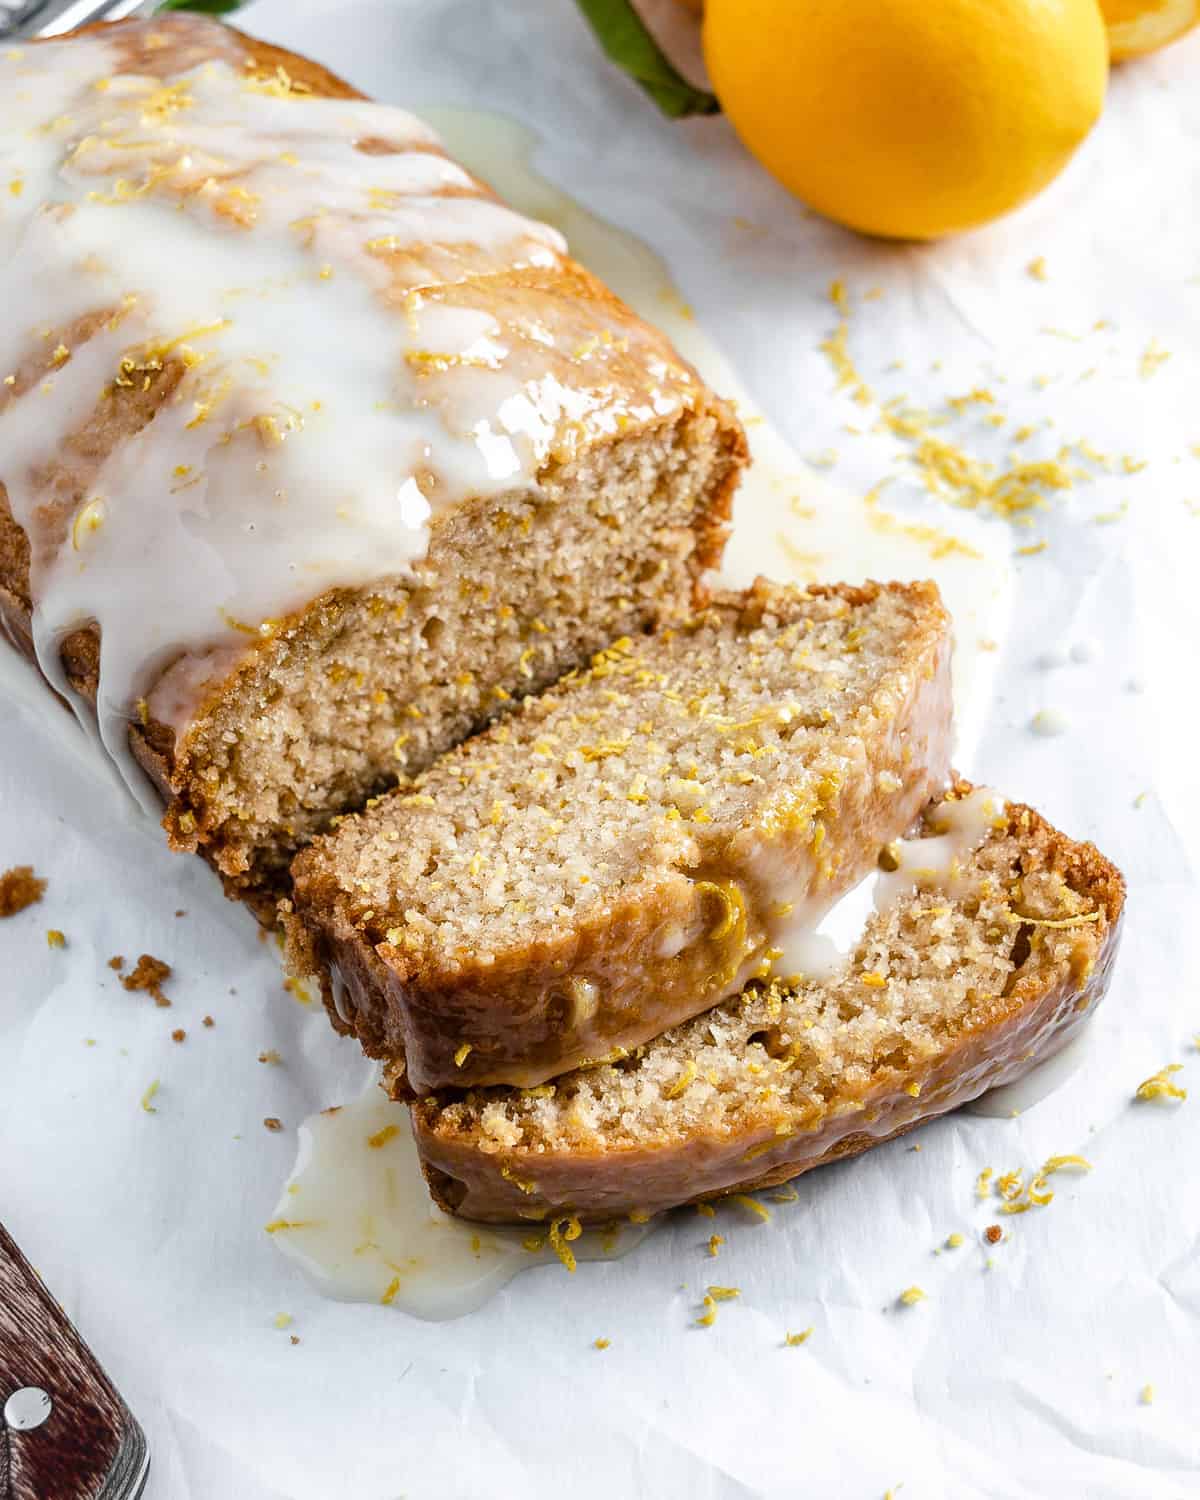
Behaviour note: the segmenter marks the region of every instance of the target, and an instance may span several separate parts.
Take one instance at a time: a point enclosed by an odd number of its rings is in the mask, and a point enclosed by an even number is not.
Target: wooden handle
[[[125,1500],[142,1494],[149,1461],[143,1433],[97,1362],[6,1231],[0,1228],[0,1500]]]

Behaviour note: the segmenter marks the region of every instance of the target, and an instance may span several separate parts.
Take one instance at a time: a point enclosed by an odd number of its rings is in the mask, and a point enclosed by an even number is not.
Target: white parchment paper
[[[766,1224],[731,1206],[712,1220],[681,1214],[624,1262],[529,1272],[475,1316],[439,1326],[319,1298],[262,1233],[304,1115],[359,1091],[367,1068],[317,1013],[284,992],[276,954],[198,861],[171,855],[71,753],[52,704],[0,701],[0,868],[31,861],[51,883],[42,904],[0,926],[0,1214],[97,1351],[147,1429],[154,1455],[150,1500],[315,1500],[478,1495],[879,1497],[903,1483],[902,1500],[1068,1496],[1124,1500],[1200,1495],[1200,1123],[1197,685],[1200,650],[1200,414],[1200,36],[1115,76],[1104,121],[1059,183],[998,227],[938,247],[896,247],[859,240],[810,215],[749,162],[722,120],[670,125],[606,63],[567,1],[260,0],[244,14],[247,28],[316,56],[382,99],[505,111],[542,136],[537,168],[596,212],[642,235],[666,260],[697,315],[775,422],[806,455],[836,449],[835,480],[861,492],[890,476],[888,495],[937,520],[903,446],[836,382],[820,343],[837,327],[826,289],[841,276],[852,301],[847,347],[875,393],[926,407],[986,387],[996,404],[970,406],[952,434],[979,457],[1005,462],[1017,426],[1044,424],[1024,447],[1032,459],[1081,438],[1115,460],[1010,533],[1017,560],[1017,605],[983,739],[962,770],[1032,804],[1121,863],[1131,886],[1124,950],[1084,1068],[1052,1096],[1013,1121],[958,1115],[852,1163],[809,1175]],[[974,1195],[979,1170],[1030,1167],[1066,1151],[1094,1162],[1090,1176],[1058,1179],[1051,1206],[1009,1219]],[[170,1011],[124,992],[105,962],[147,951],[173,963]],[[1138,1081],[1176,1061],[1193,1096],[1175,1105],[1132,1104]],[[707,1282],[741,1287],[708,1330],[694,1324]],[[1041,709],[1066,722],[1056,738],[1029,729]],[[788,573],[764,535],[762,569]],[[902,1308],[896,1295],[915,1283],[929,1300]],[[1009,1235],[992,1249],[979,1236],[993,1222]],[[47,949],[46,927],[67,933],[65,951]],[[804,1346],[785,1347],[784,1334],[812,1326]],[[155,1114],[138,1102],[156,1078]]]

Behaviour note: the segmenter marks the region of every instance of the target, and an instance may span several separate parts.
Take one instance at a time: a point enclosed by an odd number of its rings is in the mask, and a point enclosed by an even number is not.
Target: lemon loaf
[[[364,100],[321,67],[197,16],[107,26],[0,53],[4,205],[0,233],[0,609],[6,629],[99,737],[140,795],[156,782],[174,846],[206,852],[233,893],[272,913],[292,855],[335,815],[408,775],[620,635],[692,611],[721,552],[745,442],[735,417],[668,345],[568,256],[558,232],[514,213],[443,153],[434,134],[406,112]]]
[[[1091,845],[1071,842],[1031,810],[959,784],[949,801],[927,812],[919,838],[890,847],[875,913],[834,977],[753,982],[740,996],[672,1030],[620,1062],[582,1070],[535,1090],[483,1089],[412,1105],[416,1137],[433,1195],[445,1209],[471,1218],[499,1222],[572,1216],[595,1221],[662,1210],[693,1200],[780,1183],[824,1162],[853,1155],[1016,1078],[1064,1044],[1101,1001],[1116,953],[1124,898],[1122,876]]]
[[[392,793],[314,843],[294,865],[293,963],[323,974],[335,1026],[356,1032],[369,1054],[389,1060],[389,1084],[396,1096],[476,1081],[534,1084],[583,1062],[634,1046],[733,993],[803,943],[823,911],[873,865],[880,845],[902,833],[949,777],[951,633],[933,584],[790,587],[760,583],[744,594],[726,594],[676,628],[618,640],[590,665],[442,758],[408,787]]]

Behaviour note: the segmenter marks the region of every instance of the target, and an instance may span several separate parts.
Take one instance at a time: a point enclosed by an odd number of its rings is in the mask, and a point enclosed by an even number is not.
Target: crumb
[[[276,1117],[267,1117],[262,1121],[267,1130],[278,1132],[283,1130],[282,1122]]]
[[[108,967],[118,973],[124,966],[125,960],[123,955],[116,955],[108,960]]]
[[[292,1346],[299,1345],[301,1341],[299,1337],[295,1334],[291,1335],[289,1341]]]
[[[66,947],[66,939],[64,934],[61,930],[55,929],[48,929],[46,935],[47,943],[50,948],[62,949]]]
[[[899,1302],[905,1306],[912,1306],[928,1299],[926,1293],[919,1287],[914,1285],[909,1287],[899,1294]]]
[[[171,1039],[177,1043],[181,1043],[185,1041],[186,1037],[186,1031],[181,1028],[176,1028],[171,1034]]]
[[[177,909],[173,915],[177,918],[181,918],[187,915],[186,909]]]
[[[202,1022],[203,1026],[210,1029],[215,1026],[214,1018],[210,1015],[205,1015]]]
[[[277,1064],[281,1062],[280,1054],[275,1049],[272,1049],[258,1053],[258,1061],[263,1064]]]
[[[282,1330],[291,1325],[294,1320],[291,1314],[281,1312],[276,1315],[274,1322],[274,1326],[278,1329]]]
[[[964,1242],[964,1237],[960,1232],[955,1232],[950,1234],[945,1242],[946,1248],[953,1249],[961,1247]]]
[[[993,1245],[999,1242],[1003,1236],[1003,1231],[999,1225],[994,1224],[987,1227],[984,1232],[984,1238],[986,1242]]]
[[[593,1341],[593,1348],[603,1351],[609,1348],[611,1341],[606,1338],[598,1338]]]
[[[47,881],[37,878],[31,865],[12,867],[0,875],[0,918],[6,918],[17,914],[41,900],[47,886]]]
[[[810,1337],[813,1331],[813,1327],[811,1326],[806,1329],[797,1333],[793,1333],[789,1332],[785,1334],[785,1347],[797,1347],[803,1345]]]
[[[1039,256],[1029,262],[1026,268],[1028,275],[1034,279],[1041,281],[1047,280],[1046,262],[1044,256]]]
[[[165,1008],[170,1006],[171,1002],[162,991],[161,985],[172,973],[171,966],[149,954],[142,954],[131,972],[122,977],[122,985],[127,991],[134,992],[144,991],[150,994],[158,1007]]]
[[[710,1237],[708,1244],[708,1252],[709,1256],[715,1258],[719,1252],[719,1247],[725,1243],[725,1237],[715,1234]]]

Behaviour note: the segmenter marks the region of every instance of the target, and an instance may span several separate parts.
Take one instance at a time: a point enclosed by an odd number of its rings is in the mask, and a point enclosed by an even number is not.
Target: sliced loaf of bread
[[[664,1210],[689,1201],[780,1183],[824,1162],[856,1154],[1018,1077],[1064,1044],[1104,995],[1117,948],[1124,898],[1121,874],[1092,846],[1066,839],[1031,810],[959,784],[949,800],[926,813],[919,839],[890,846],[884,898],[840,972],[830,979],[761,982],[616,1062],[577,1071],[537,1090],[490,1089],[419,1101],[412,1108],[416,1137],[433,1195],[444,1208],[472,1219],[501,1222],[574,1216],[592,1221]]]
[[[482,1081],[533,1085],[587,1061],[623,1053],[782,965],[831,903],[873,865],[880,846],[904,831],[948,777],[950,742],[949,623],[933,584],[797,588],[760,583],[747,593],[726,595],[676,629],[620,639],[579,672],[439,760],[408,787],[347,818],[294,864],[294,914],[288,914],[294,966],[324,975],[334,1025],[357,1034],[369,1054],[387,1059],[396,1096]]]
[[[0,627],[29,653],[63,698],[96,706],[107,749],[137,787],[139,761],[163,794],[172,845],[205,853],[234,894],[271,918],[292,856],[333,817],[393,784],[623,634],[690,612],[703,599],[703,575],[719,561],[746,444],[736,418],[668,344],[568,255],[557,232],[518,216],[444,153],[434,133],[404,111],[370,103],[319,65],[199,16],[172,15],[115,24],[0,54],[0,150],[21,190],[0,219]]]

